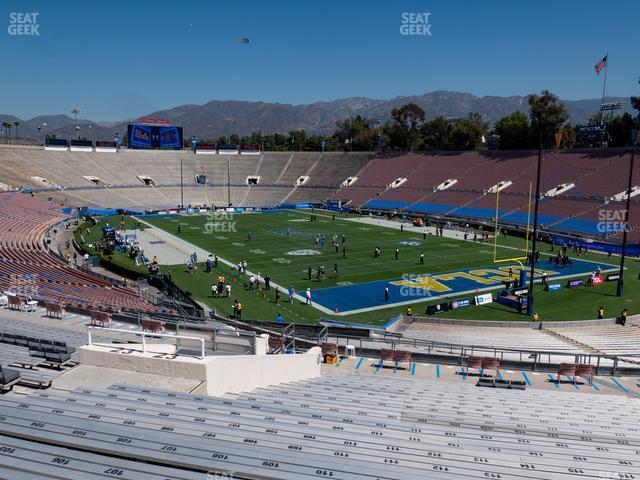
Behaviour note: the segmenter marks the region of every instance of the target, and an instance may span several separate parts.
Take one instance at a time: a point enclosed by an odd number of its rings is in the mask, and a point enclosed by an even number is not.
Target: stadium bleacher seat
[[[99,307],[127,310],[156,311],[157,308],[141,298],[138,292],[130,288],[112,285],[112,283],[80,271],[51,255],[46,249],[43,238],[48,229],[67,217],[50,202],[19,193],[0,194],[0,290],[9,291],[13,286],[17,277],[22,282],[28,281],[34,287],[30,290],[37,293],[37,299],[33,299],[28,295],[7,294],[9,308],[27,311],[35,311],[38,305],[38,300],[57,304],[66,307],[70,306],[83,309]]]
[[[487,389],[456,383],[361,375],[347,375],[287,384],[219,398],[119,384],[108,389],[82,388],[71,391],[55,390],[19,398],[0,397],[0,435],[4,439],[43,443],[45,455],[54,438],[70,449],[69,459],[81,455],[115,455],[123,462],[145,462],[151,475],[155,468],[182,468],[184,473],[173,478],[187,478],[191,472],[234,472],[236,476],[293,479],[319,476],[340,479],[369,478],[393,479],[500,478],[546,479],[598,477],[598,472],[613,471],[630,479],[635,473],[635,439],[640,410],[634,398],[599,396],[558,391]]]

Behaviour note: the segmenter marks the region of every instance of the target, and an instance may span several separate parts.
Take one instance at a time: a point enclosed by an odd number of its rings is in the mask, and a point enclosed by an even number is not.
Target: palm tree
[[[633,108],[638,111],[638,115],[637,118],[640,122],[640,97],[630,97],[631,103],[632,108]]]
[[[2,123],[2,125],[5,130],[5,135],[7,145],[9,143],[10,131],[12,125],[10,122],[6,122],[6,121]]]
[[[16,137],[16,144],[19,137],[19,132],[18,128],[20,124],[20,122],[19,121],[15,121],[14,124],[16,128],[15,139]]]

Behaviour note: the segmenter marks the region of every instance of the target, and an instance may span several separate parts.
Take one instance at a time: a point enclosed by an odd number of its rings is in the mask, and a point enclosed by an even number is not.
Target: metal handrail
[[[251,349],[251,354],[256,355],[256,338],[257,336],[255,332],[250,331],[234,330],[235,331],[219,330],[213,329],[211,332],[211,337],[213,345],[213,350],[216,351],[218,350],[218,343],[226,343],[222,341],[221,342],[220,338],[248,338],[250,343]]]
[[[385,336],[367,338],[336,334],[330,334],[330,338],[335,338],[338,345],[342,339],[346,343],[358,343],[361,350],[363,346],[363,342],[378,343],[391,346],[392,350],[399,346],[407,346],[416,348],[423,347],[428,355],[441,352],[434,352],[438,350],[448,350],[449,355],[459,355],[461,363],[463,357],[483,352],[490,353],[495,357],[499,357],[503,360],[505,354],[514,354],[519,355],[519,361],[532,360],[532,369],[535,371],[537,365],[546,357],[549,364],[556,363],[551,361],[551,356],[569,357],[573,363],[589,363],[596,362],[596,373],[598,373],[601,367],[602,360],[611,360],[613,364],[612,369],[612,377],[616,374],[620,362],[629,359],[636,359],[640,365],[640,354],[613,355],[598,353],[563,352],[507,348],[486,346],[456,344],[416,339],[399,338],[395,337],[390,338]]]
[[[87,326],[88,338],[88,345],[92,347],[92,336],[91,334],[92,330],[126,333],[142,337],[142,352],[147,353],[146,337],[172,338],[176,339],[176,347],[178,347],[179,341],[180,339],[189,340],[196,340],[200,342],[201,346],[201,355],[199,356],[200,360],[205,358],[205,340],[200,337],[187,336],[179,335],[156,333],[140,331],[135,331],[105,327],[101,327]],[[110,348],[117,348],[128,349],[124,346],[121,347],[120,344],[109,344]],[[159,354],[163,352],[155,352]]]

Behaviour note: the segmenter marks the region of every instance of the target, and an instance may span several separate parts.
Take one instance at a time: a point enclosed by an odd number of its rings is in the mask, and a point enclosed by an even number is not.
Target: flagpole
[[[604,104],[606,88],[607,76],[609,60],[608,57],[608,51],[605,57],[606,61],[605,62],[605,72],[603,84],[603,90],[602,95],[601,106]],[[603,126],[604,122],[604,114],[601,109],[601,123]]]

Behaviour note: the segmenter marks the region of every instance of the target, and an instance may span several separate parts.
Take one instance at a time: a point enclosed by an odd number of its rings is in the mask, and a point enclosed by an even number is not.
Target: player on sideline
[[[422,251],[419,256],[419,262],[422,266],[424,263],[424,254]]]
[[[387,302],[389,301],[390,297],[389,289],[388,286],[385,286],[384,291],[384,301]]]
[[[308,288],[306,290],[306,304],[308,305],[312,305],[311,294],[311,290],[312,289]]]

